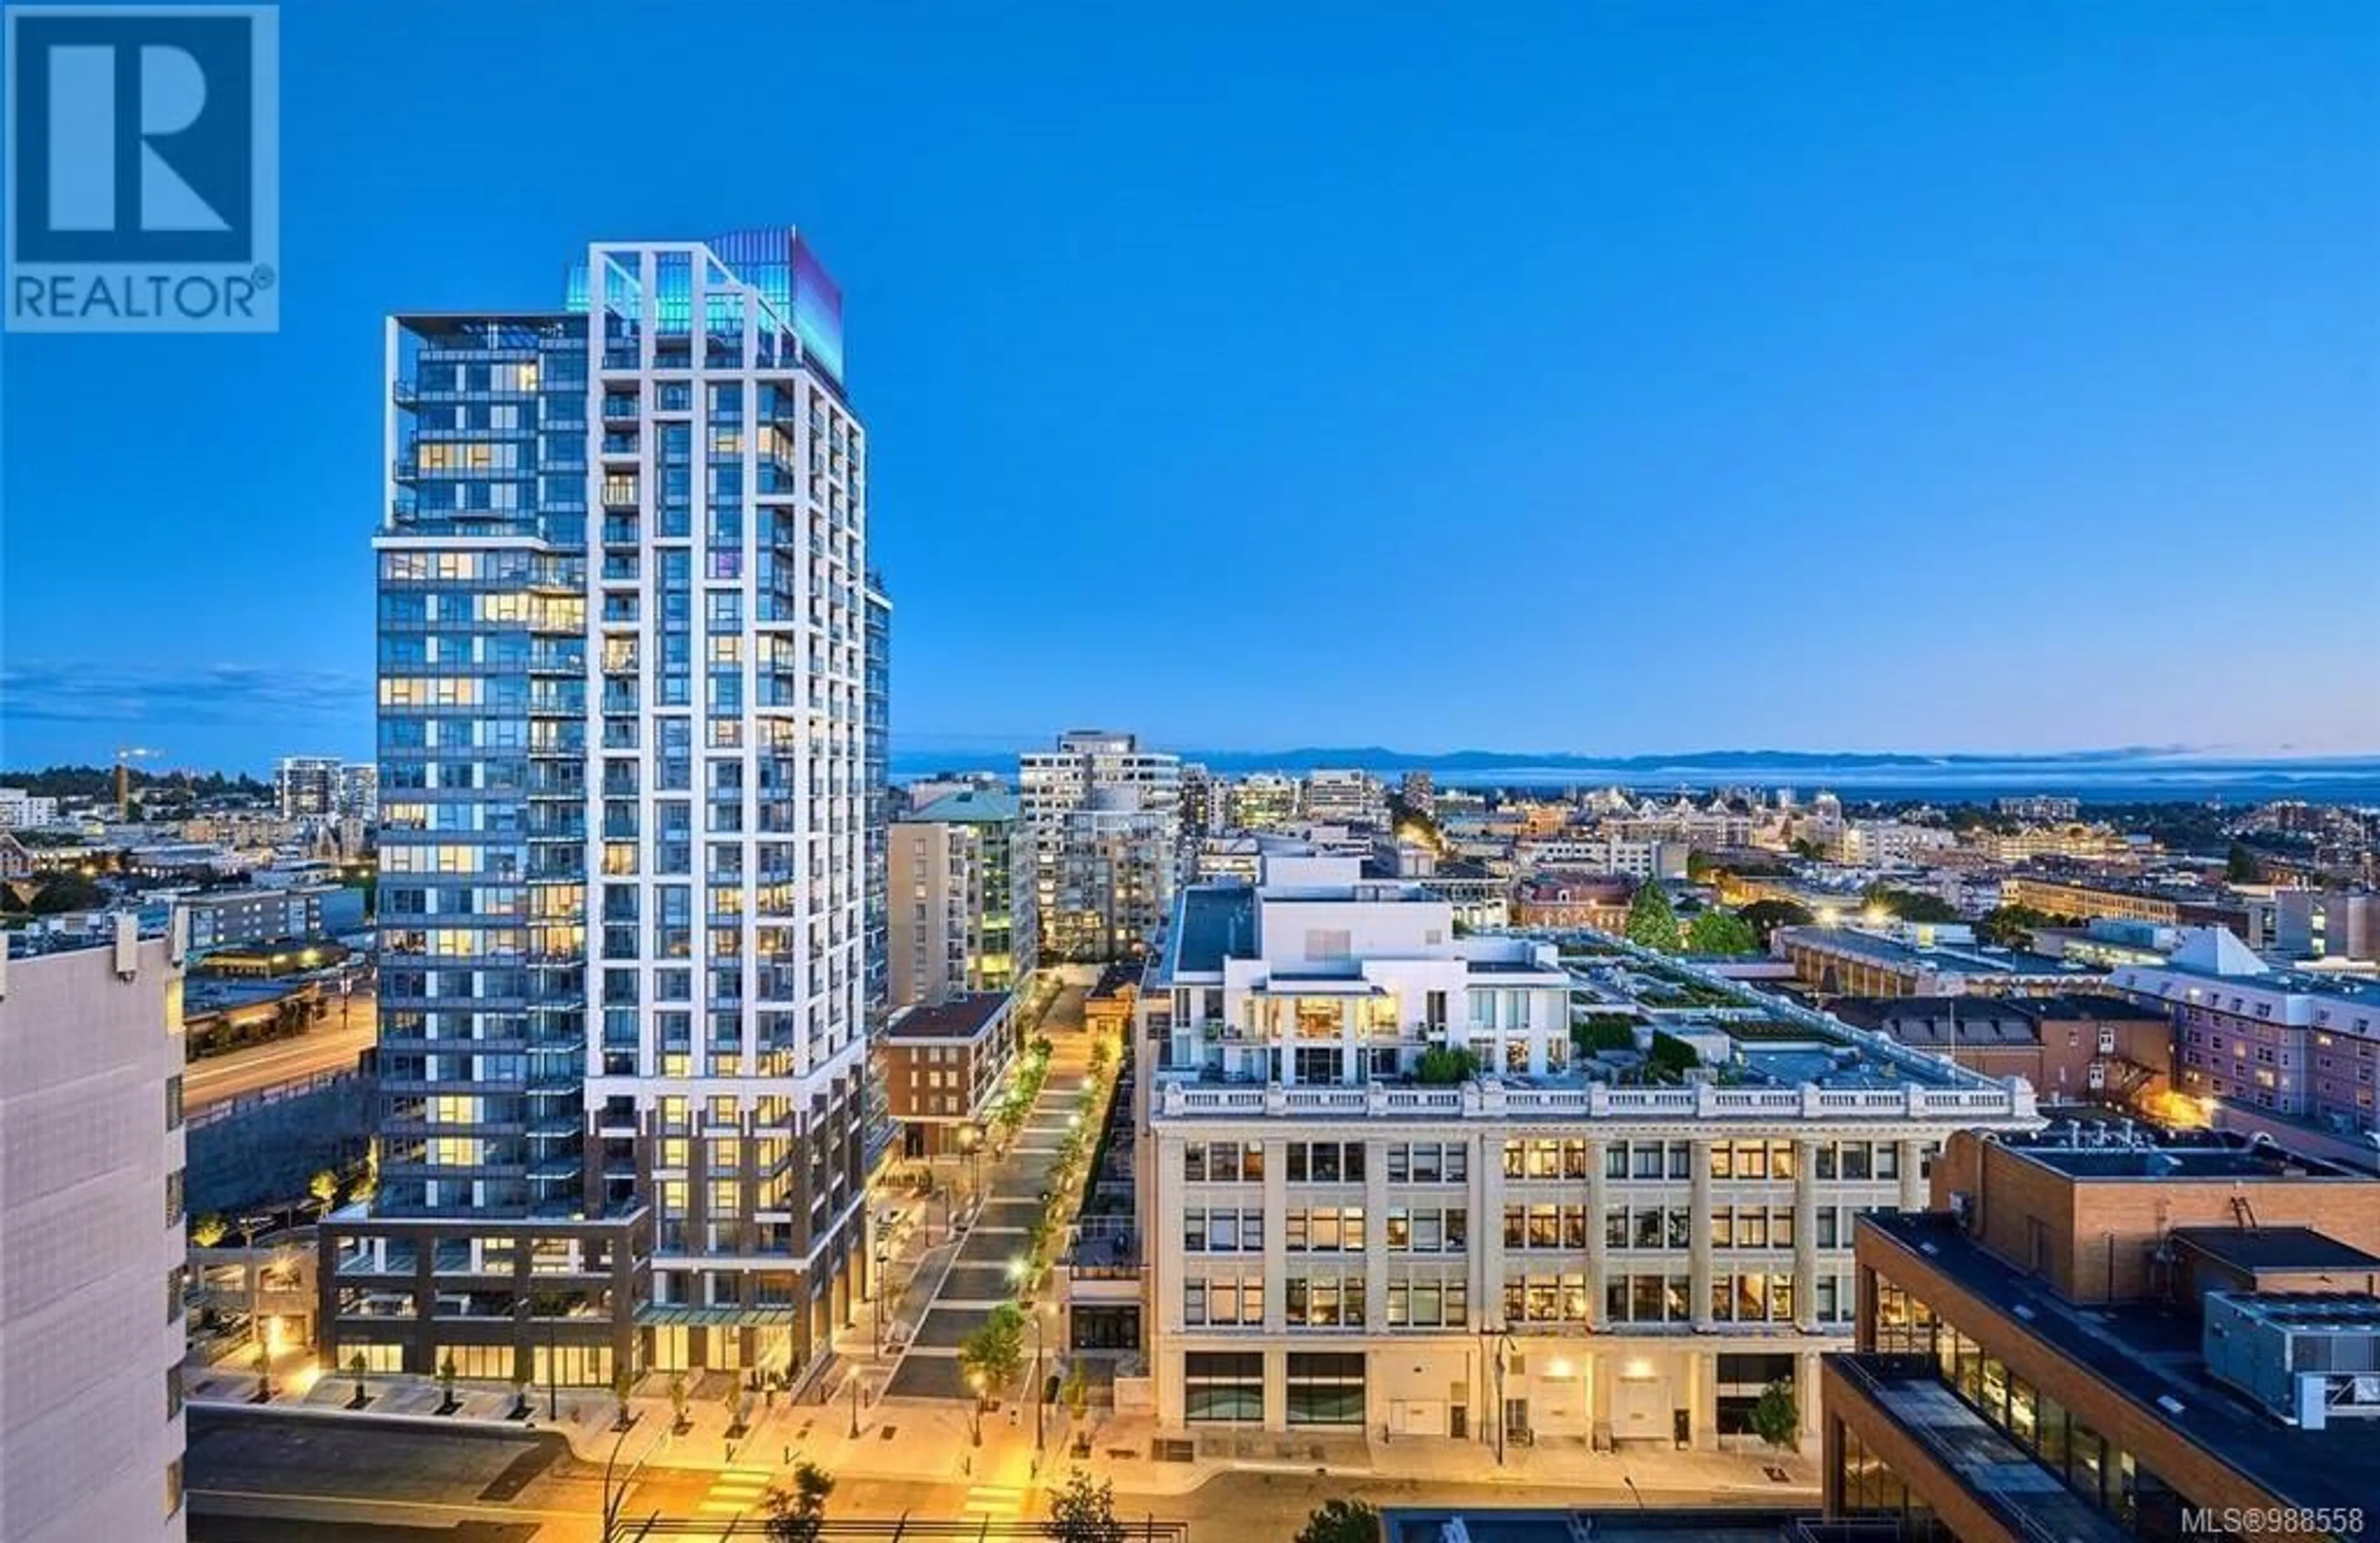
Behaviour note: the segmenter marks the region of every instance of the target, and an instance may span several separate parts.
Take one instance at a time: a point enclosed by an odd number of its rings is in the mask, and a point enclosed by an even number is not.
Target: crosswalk
[[[974,1523],[1012,1521],[1023,1515],[1028,1491],[1023,1487],[980,1484],[972,1486],[961,1508],[963,1519]]]
[[[697,1509],[700,1517],[726,1523],[739,1517],[757,1518],[764,1513],[762,1501],[771,1483],[771,1469],[760,1466],[730,1466],[721,1471]]]

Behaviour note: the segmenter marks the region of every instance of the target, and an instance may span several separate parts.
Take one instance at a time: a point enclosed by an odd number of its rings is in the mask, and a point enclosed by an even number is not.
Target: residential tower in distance
[[[1133,735],[1081,729],[1062,735],[1054,749],[1022,756],[1019,788],[1023,816],[1034,841],[1037,909],[1042,954],[1052,961],[1095,962],[1134,956],[1147,948],[1172,905],[1180,846],[1182,763],[1176,755],[1142,749]]]

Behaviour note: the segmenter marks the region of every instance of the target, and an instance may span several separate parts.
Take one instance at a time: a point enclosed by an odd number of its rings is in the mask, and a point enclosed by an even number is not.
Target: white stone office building
[[[1182,765],[1179,756],[1142,749],[1131,734],[1085,729],[1062,735],[1054,749],[1020,757],[1019,795],[1022,815],[1034,844],[1035,894],[1041,957],[1052,961],[1096,962],[1131,957],[1146,948],[1172,909],[1181,861]]]
[[[1805,1431],[1816,1431],[1817,1355],[1846,1344],[1853,1314],[1852,1219],[1863,1209],[1921,1206],[1928,1155],[1960,1126],[2033,1124],[2031,1090],[1985,1080],[1808,1014],[1731,1057],[1726,1085],[1621,1086],[1575,1055],[1570,1031],[1573,978],[1550,942],[1453,935],[1451,906],[1408,883],[1363,881],[1352,859],[1267,855],[1261,882],[1186,889],[1140,995],[1141,1300],[1151,1401],[1160,1424],[1366,1428],[1376,1435],[1712,1445],[1742,1435],[1766,1386],[1792,1382]],[[1440,1044],[1472,1052],[1481,1072],[1453,1086],[1421,1083],[1424,1052]]]
[[[185,1222],[180,943],[139,937],[128,914],[109,942],[8,958],[0,943],[0,1534],[10,1543],[176,1543],[187,1534],[182,1490]]]
[[[1353,769],[1317,769],[1303,780],[1299,813],[1308,821],[1369,830],[1385,828],[1389,820],[1385,784],[1369,773]]]

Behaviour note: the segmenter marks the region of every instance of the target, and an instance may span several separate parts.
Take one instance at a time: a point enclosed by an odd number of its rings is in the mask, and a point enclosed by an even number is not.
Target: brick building
[[[978,1126],[987,1114],[991,1096],[1016,1049],[1010,996],[1000,991],[958,995],[935,1005],[912,1007],[894,1015],[880,1051],[890,1113],[900,1126],[903,1155],[912,1158],[929,1158],[958,1152],[966,1142],[963,1133]]]
[[[2345,1536],[2380,1511],[2380,1394],[2366,1374],[2380,1345],[2380,1180],[2232,1136],[2147,1135],[2130,1126],[2060,1122],[2034,1136],[1954,1136],[1933,1167],[1932,1211],[1864,1216],[1855,1233],[1857,1352],[1828,1357],[1823,1372],[1824,1491],[1830,1518],[1897,1521],[1904,1537],[1952,1537],[1965,1543],[2091,1543],[2248,1531],[2236,1515],[2298,1516],[2300,1535]]]

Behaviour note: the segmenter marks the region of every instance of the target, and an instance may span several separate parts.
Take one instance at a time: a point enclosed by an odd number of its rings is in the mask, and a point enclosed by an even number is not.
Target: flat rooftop
[[[2177,1243],[2243,1271],[2322,1271],[2380,1272],[2380,1257],[2314,1229],[2298,1225],[2248,1227],[2202,1226],[2174,1228],[2169,1235]]]
[[[1166,939],[1163,973],[1167,978],[1185,975],[1220,975],[1233,950],[1253,948],[1255,940],[1255,889],[1244,884],[1205,884],[1182,890],[1173,926]]]
[[[2285,1425],[2209,1377],[2201,1350],[2201,1327],[2194,1315],[2150,1305],[2076,1307],[1973,1242],[1947,1213],[1870,1211],[1859,1222],[1942,1273],[2058,1355],[2139,1406],[2146,1416],[2292,1505],[2362,1507],[2367,1515],[2380,1514],[2380,1462],[2374,1462],[2374,1432],[2362,1422],[2344,1419],[2316,1432]]]
[[[1974,943],[1914,943],[1851,928],[1820,926],[1791,928],[1791,940],[1900,967],[2011,976],[2066,976],[2080,981],[2096,978],[2101,972],[2082,965],[2050,956]]]
[[[2127,1121],[2060,1121],[2031,1133],[2002,1133],[1999,1143],[2006,1148],[2066,1176],[2081,1179],[2143,1179],[2192,1178],[2244,1181],[2319,1178],[2370,1184],[2374,1180],[2334,1162],[2294,1153],[2272,1142],[2228,1132],[2168,1130]],[[2374,1187],[2375,1203],[2380,1203],[2380,1187]]]
[[[980,992],[956,996],[940,1003],[912,1007],[892,1019],[884,1033],[892,1040],[966,1040],[982,1036],[1006,1009],[1011,999],[1003,992]]]

